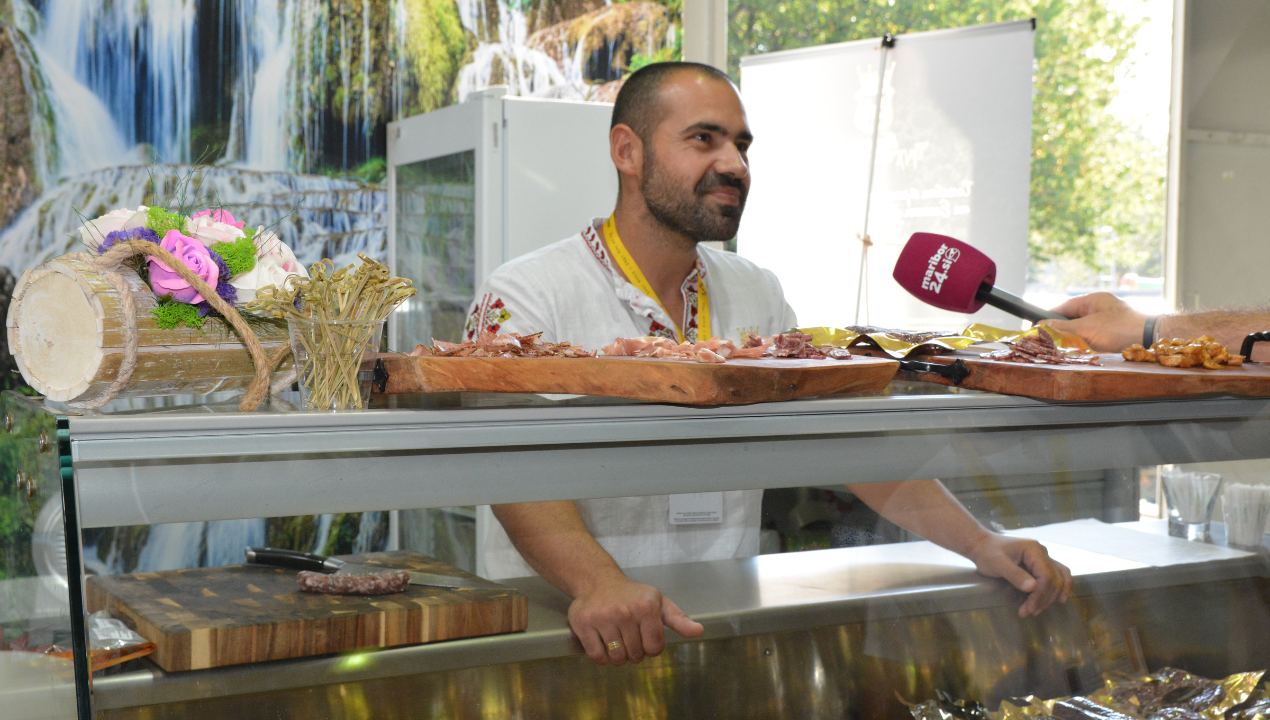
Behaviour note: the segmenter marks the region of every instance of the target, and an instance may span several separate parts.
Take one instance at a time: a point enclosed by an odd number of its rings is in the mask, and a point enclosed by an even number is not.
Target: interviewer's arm
[[[1094,293],[1069,299],[1053,310],[1068,317],[1072,320],[1044,320],[1043,324],[1081,336],[1096,350],[1103,352],[1119,352],[1133,344],[1143,342],[1144,327],[1149,316],[1136,311],[1121,299],[1109,293]],[[1238,352],[1244,338],[1252,333],[1270,330],[1270,311],[1265,308],[1244,308],[1168,314],[1161,316],[1155,328],[1155,337],[1189,339],[1207,335],[1226,346],[1233,354]],[[1252,359],[1259,361],[1270,360],[1270,346],[1257,345]]]

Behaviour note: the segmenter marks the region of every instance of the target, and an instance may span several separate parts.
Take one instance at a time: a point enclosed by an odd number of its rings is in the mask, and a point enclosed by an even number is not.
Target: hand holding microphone
[[[912,235],[899,256],[892,277],[912,295],[933,306],[955,312],[974,313],[987,304],[1034,323],[1044,320],[1067,320],[1065,316],[1037,307],[1012,294],[994,287],[996,268],[994,261],[973,246],[948,236],[920,232]]]

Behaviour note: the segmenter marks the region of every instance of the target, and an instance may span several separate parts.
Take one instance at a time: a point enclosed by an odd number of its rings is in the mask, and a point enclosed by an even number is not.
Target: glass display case
[[[1229,462],[1270,456],[1270,400],[1223,397],[1139,402],[1055,403],[919,384],[892,383],[885,393],[702,409],[586,397],[454,394],[377,396],[366,412],[297,413],[285,393],[254,413],[239,413],[234,397],[119,401],[89,414],[6,393],[4,480],[6,551],[3,608],[6,639],[24,631],[73,652],[74,661],[31,652],[1,653],[0,700],[21,717],[144,718],[298,717],[900,717],[941,693],[995,707],[1008,697],[1056,698],[1095,691],[1106,677],[1176,667],[1211,679],[1270,667],[1270,590],[1264,551],[1227,547],[1217,522],[1207,543],[1169,537],[1166,519],[1141,519],[1142,468],[1176,463]],[[774,521],[777,537],[753,557],[628,569],[629,577],[657,588],[706,628],[691,641],[671,633],[663,654],[622,668],[592,665],[569,629],[567,597],[537,576],[500,581],[525,602],[524,631],[401,645],[384,628],[361,639],[360,650],[262,662],[228,662],[208,669],[164,670],[154,655],[96,673],[88,684],[83,592],[103,585],[80,570],[79,534],[97,528],[298,515],[738,490],[765,490],[772,518],[815,503],[810,495],[781,496],[788,487],[835,491],[841,484],[945,478],[983,524],[1014,536],[1039,540],[1075,577],[1072,598],[1034,617],[1018,617],[1024,593],[977,573],[971,560],[912,535],[846,534],[823,549],[795,552],[792,532],[818,528],[832,538],[846,511],[791,528]],[[48,503],[66,510],[65,575],[41,516]],[[265,604],[200,579],[202,596],[222,594],[218,612]],[[235,651],[213,633],[186,650],[207,656]],[[173,590],[164,595],[175,623],[190,612]]]

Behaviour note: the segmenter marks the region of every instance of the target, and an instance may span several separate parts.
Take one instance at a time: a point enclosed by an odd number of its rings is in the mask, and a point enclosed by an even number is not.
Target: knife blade
[[[503,589],[503,585],[477,578],[467,578],[351,562],[332,557],[297,551],[258,547],[247,547],[245,551],[246,564],[261,565],[333,574],[358,575],[372,574],[389,570],[406,571],[410,577],[409,583],[415,585],[448,588]]]

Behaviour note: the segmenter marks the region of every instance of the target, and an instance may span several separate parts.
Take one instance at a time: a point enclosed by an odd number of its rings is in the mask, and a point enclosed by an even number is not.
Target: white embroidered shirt
[[[662,307],[626,280],[613,266],[601,241],[602,217],[574,236],[508,262],[496,270],[479,290],[469,313],[465,332],[470,339],[482,332],[530,334],[541,331],[545,341],[569,341],[593,351],[619,337],[654,335],[674,337],[674,326]],[[757,555],[762,490],[723,492],[723,523],[706,525],[670,525],[668,495],[578,501],[578,506],[589,531],[622,567],[631,567]],[[775,275],[730,252],[699,246],[697,267],[684,282],[685,323],[690,339],[695,339],[697,284],[704,280],[708,288],[712,333],[738,341],[746,331],[768,336],[796,326],[796,318]],[[478,511],[478,532],[483,550],[480,564],[487,578],[502,578],[533,575],[487,506]]]

